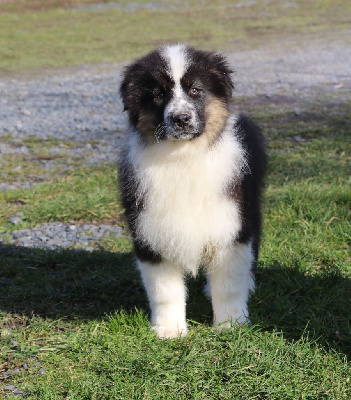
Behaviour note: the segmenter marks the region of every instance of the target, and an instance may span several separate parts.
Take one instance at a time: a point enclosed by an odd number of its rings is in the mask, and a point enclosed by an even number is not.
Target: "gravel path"
[[[0,136],[9,134],[16,138],[25,138],[29,136],[34,136],[44,139],[50,138],[71,139],[84,142],[90,139],[96,139],[104,143],[111,142],[113,146],[121,136],[116,133],[124,127],[121,103],[118,94],[118,88],[120,80],[119,70],[99,73],[88,69],[84,69],[73,74],[62,72],[57,75],[30,79],[10,78],[0,79]]]
[[[0,190],[9,190],[19,187],[31,187],[38,182],[45,182],[45,178],[54,174],[57,168],[70,168],[68,160],[79,160],[80,165],[92,165],[103,162],[116,162],[124,137],[126,118],[122,111],[122,105],[118,93],[121,65],[98,67],[83,67],[79,69],[59,71],[38,77],[0,77],[0,175],[6,178],[6,173],[1,172],[1,167],[6,156],[19,154],[31,156],[33,149],[25,142],[30,138],[43,141],[55,140],[47,150],[51,156],[42,160],[43,173],[34,180],[11,182],[0,182]],[[292,47],[284,52],[281,48],[273,48],[229,54],[228,58],[236,72],[235,76],[237,96],[255,96],[259,94],[272,95],[282,93],[294,96],[309,96],[315,88],[336,92],[345,97],[345,91],[351,88],[350,68],[351,64],[351,53],[348,47],[340,43],[328,44],[316,42],[303,47]],[[122,233],[121,228],[102,226],[85,225],[80,227],[73,224],[51,223],[28,230],[16,231],[11,234],[0,234],[0,242],[13,243],[26,247],[40,247],[50,249],[75,245],[91,250],[98,241],[106,234],[112,232],[118,235]],[[20,216],[13,216],[11,221],[14,225],[20,221]],[[345,100],[350,101],[350,95],[346,95]],[[71,144],[65,147],[66,142]]]
[[[101,239],[110,234],[120,236],[123,232],[123,228],[104,224],[100,225],[86,224],[78,226],[73,223],[69,224],[66,224],[58,222],[53,222],[51,223],[43,224],[35,229],[25,229],[14,231],[11,235],[7,235],[10,242],[14,242],[18,245],[28,248],[44,248],[52,250],[60,248],[71,248],[69,247],[79,248],[87,250],[94,250]],[[3,239],[6,239],[5,233]],[[0,237],[0,246],[1,244],[1,235]]]

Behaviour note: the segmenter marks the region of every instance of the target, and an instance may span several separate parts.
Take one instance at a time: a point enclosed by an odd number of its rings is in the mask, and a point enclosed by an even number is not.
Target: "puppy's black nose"
[[[184,128],[189,124],[190,120],[190,115],[186,113],[180,113],[182,114],[173,115],[172,118],[174,124],[179,127]]]

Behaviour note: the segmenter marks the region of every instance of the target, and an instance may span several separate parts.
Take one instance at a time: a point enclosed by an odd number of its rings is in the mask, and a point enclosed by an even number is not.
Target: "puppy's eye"
[[[189,95],[192,96],[196,96],[200,94],[200,89],[196,88],[197,87],[192,87],[189,91]]]
[[[159,102],[163,100],[164,96],[164,94],[160,92],[160,93],[155,94],[154,97],[154,101],[155,101]]]

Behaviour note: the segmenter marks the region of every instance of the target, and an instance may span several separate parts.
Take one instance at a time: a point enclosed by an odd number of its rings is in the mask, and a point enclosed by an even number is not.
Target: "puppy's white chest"
[[[149,154],[150,158],[142,160],[141,178],[144,186],[144,209],[140,214],[138,220],[138,235],[164,258],[172,260],[188,270],[195,273],[201,262],[205,248],[209,247],[227,246],[235,237],[240,229],[239,206],[224,193],[229,182],[241,173],[241,150],[231,140],[227,143],[221,143],[215,150],[200,153],[194,152],[190,154],[186,151],[178,156],[158,159],[154,154]]]

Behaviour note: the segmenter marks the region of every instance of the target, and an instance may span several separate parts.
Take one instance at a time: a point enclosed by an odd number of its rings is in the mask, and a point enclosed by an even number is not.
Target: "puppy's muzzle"
[[[192,139],[198,135],[196,127],[196,124],[193,119],[191,113],[183,112],[179,112],[175,113],[170,113],[168,114],[166,126],[168,125],[167,134],[168,138],[172,140],[187,140]]]

